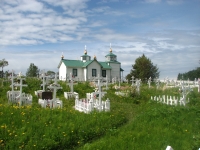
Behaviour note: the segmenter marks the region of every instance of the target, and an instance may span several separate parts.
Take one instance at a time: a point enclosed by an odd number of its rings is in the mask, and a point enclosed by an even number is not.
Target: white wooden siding
[[[96,69],[97,73],[96,75],[97,77],[99,73],[100,76],[102,74],[101,67],[99,63],[95,61],[92,62],[92,63],[87,66],[87,70],[88,74],[87,78],[91,78],[92,76],[92,69]]]
[[[111,78],[117,77],[118,79],[121,78],[120,71],[121,64],[115,63],[110,63],[111,68],[112,66],[111,74]]]
[[[66,78],[66,75],[67,69],[64,63],[62,62],[59,69],[59,80],[64,80],[65,82]]]

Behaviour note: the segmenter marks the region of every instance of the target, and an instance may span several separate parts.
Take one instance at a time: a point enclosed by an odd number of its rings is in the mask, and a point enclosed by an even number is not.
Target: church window
[[[92,69],[92,77],[96,77],[97,75],[96,76],[97,72],[96,69]]]
[[[106,77],[106,70],[102,70],[102,77]]]
[[[86,56],[81,57],[84,59],[82,60],[86,60]]]
[[[73,75],[74,77],[77,76],[77,69],[73,69]]]

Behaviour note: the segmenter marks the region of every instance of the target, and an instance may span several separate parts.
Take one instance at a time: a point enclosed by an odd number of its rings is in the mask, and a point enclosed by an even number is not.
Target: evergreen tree
[[[49,71],[51,70],[47,71],[47,75],[55,75],[55,72],[53,71]]]
[[[0,66],[2,69],[2,73],[1,71],[2,75],[0,75],[1,76],[3,77],[3,68],[6,66],[8,66],[8,61],[5,60],[5,59],[1,59],[3,60],[0,60]]]
[[[32,62],[27,70],[26,75],[28,77],[37,77],[39,75],[39,71],[40,71],[37,66],[33,65],[35,64],[33,63]]]
[[[179,73],[177,79],[180,80],[189,80],[187,79],[191,80],[194,80],[196,77],[196,79],[200,78],[200,67],[199,67],[195,69],[184,73]]]
[[[150,59],[148,58],[143,54],[143,55],[135,60],[135,64],[131,66],[134,68],[129,72],[131,73],[126,76],[126,79],[131,80],[131,77],[134,76],[136,78],[140,79],[144,82],[145,81],[151,77],[152,80],[159,77],[159,72],[157,66],[154,66]]]

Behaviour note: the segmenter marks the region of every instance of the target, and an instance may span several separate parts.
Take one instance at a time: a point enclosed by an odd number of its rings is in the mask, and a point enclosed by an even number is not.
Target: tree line
[[[195,80],[196,77],[196,79],[200,78],[200,67],[197,67],[196,69],[183,73],[179,73],[177,77],[178,80],[189,80],[187,79],[191,80]]]
[[[33,64],[35,63],[30,63],[30,65],[28,69],[27,68],[26,76],[29,77],[38,77],[40,72],[40,69],[35,65]],[[0,78],[6,77],[10,75],[11,73],[12,72],[6,71],[4,73],[3,68],[9,65],[8,61],[4,60],[6,59],[1,59],[3,60],[0,60],[0,66],[2,69],[0,72]],[[51,71],[48,71],[47,70],[46,75],[55,75],[55,72]]]

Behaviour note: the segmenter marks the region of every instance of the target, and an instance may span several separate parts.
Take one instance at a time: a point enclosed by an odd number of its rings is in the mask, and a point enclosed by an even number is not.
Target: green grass
[[[138,95],[134,89],[130,90],[129,96],[127,97],[118,96],[114,94],[115,90],[111,85],[104,98],[104,99],[109,98],[111,102],[111,112],[95,112],[88,114],[81,113],[74,110],[74,99],[66,100],[63,93],[65,91],[70,91],[69,87],[63,82],[59,82],[64,89],[57,91],[57,97],[64,101],[64,109],[42,109],[37,103],[37,99],[34,95],[34,91],[40,89],[40,80],[31,78],[26,80],[28,87],[24,88],[24,92],[33,94],[33,105],[19,108],[17,105],[8,105],[8,101],[6,97],[6,92],[10,89],[9,84],[5,82],[1,88],[0,86],[0,149],[4,150],[13,149],[23,149],[28,150],[33,149],[42,150],[51,150],[56,149],[61,150],[65,149],[90,150],[103,150],[107,149],[111,150],[124,149],[137,150],[156,149],[161,150],[166,149],[167,145],[171,145],[174,149],[183,150],[197,150],[200,146],[200,93],[197,93],[197,89],[194,89],[188,96],[190,100],[186,107],[180,106],[169,106],[162,104],[160,104],[150,100],[151,96],[165,95],[178,96],[180,95],[177,88],[173,89],[157,89],[153,87],[149,89],[147,85],[142,85],[140,94]],[[93,88],[86,82],[74,86],[74,91],[78,92],[81,98],[85,97],[85,93],[93,91]],[[122,86],[127,86],[127,84],[122,84]]]

